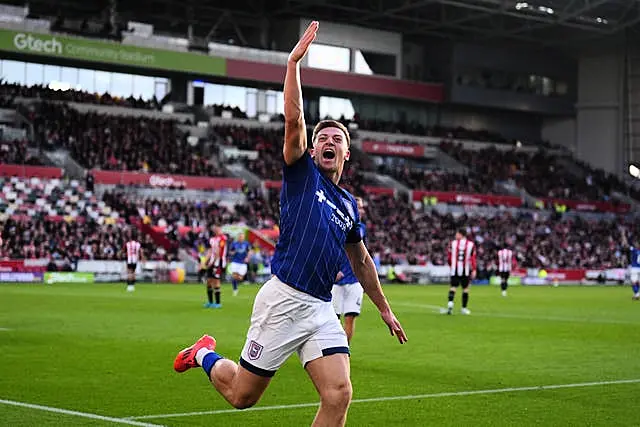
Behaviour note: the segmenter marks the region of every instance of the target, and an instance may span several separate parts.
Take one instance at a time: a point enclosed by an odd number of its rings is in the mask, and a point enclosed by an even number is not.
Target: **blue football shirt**
[[[351,265],[347,256],[345,252],[341,265],[340,270],[344,276],[336,285],[345,285],[357,283],[359,282],[352,269]],[[359,223],[360,231],[360,235],[362,239],[366,241],[366,227],[364,223]]]
[[[319,171],[308,152],[292,165],[283,165],[283,182],[280,199],[280,235],[272,261],[271,271],[283,282],[296,289],[325,301],[331,301],[331,290],[337,274],[345,256],[344,249],[345,243],[356,243],[361,241],[357,203],[352,195],[332,182]]]
[[[233,253],[232,258],[232,262],[244,264],[248,253],[250,249],[250,243],[246,241],[241,242],[237,241],[231,245],[231,250]]]
[[[630,250],[630,257],[631,255],[630,264],[633,268],[634,267],[640,268],[640,248],[631,247]]]

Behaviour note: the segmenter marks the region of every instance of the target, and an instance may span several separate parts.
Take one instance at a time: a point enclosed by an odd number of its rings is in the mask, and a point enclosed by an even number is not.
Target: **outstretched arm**
[[[317,21],[313,21],[298,42],[291,52],[288,59],[283,92],[284,100],[285,132],[285,137],[283,149],[284,160],[287,165],[292,165],[301,157],[307,149],[307,139],[306,126],[303,111],[303,103],[300,76],[300,62],[307,52],[316,35],[319,25]]]
[[[407,337],[401,325],[391,310],[390,306],[382,290],[375,265],[366,248],[362,241],[357,243],[345,245],[345,249],[354,273],[358,279],[367,295],[378,309],[383,320],[387,325],[392,335],[395,335],[401,344],[407,341]]]

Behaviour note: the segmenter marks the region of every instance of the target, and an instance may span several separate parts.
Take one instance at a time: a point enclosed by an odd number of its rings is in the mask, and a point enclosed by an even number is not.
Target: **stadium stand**
[[[182,135],[177,131],[175,121],[127,116],[112,116],[90,112],[81,113],[64,104],[42,102],[37,104],[33,120],[40,140],[47,149],[59,147],[67,148],[75,159],[84,167],[108,170],[117,170],[168,173],[182,173],[190,175],[225,176],[224,170],[197,147],[191,146],[187,141],[186,135]]]
[[[71,263],[81,259],[110,260],[120,260],[125,258],[124,247],[130,228],[123,217],[104,202],[98,200],[92,192],[86,190],[78,181],[30,179],[13,178],[0,178],[0,209],[3,221],[2,233],[3,241],[1,255],[6,258],[50,258],[56,260],[65,260]],[[143,241],[143,248],[149,259],[164,259],[166,254],[162,248],[158,248],[146,237]]]

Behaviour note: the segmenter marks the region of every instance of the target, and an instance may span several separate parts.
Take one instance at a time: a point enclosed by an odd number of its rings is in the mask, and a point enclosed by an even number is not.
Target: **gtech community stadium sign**
[[[116,65],[123,65],[172,71],[189,72],[200,74],[221,76],[226,74],[226,60],[223,58],[194,53],[181,52],[119,44],[114,42],[90,40],[80,38],[28,32],[19,32],[8,30],[0,30],[0,50],[31,55],[42,55],[74,60],[108,63]]]

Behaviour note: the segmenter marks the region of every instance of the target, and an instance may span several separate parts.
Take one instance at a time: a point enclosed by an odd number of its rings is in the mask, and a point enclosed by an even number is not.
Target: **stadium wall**
[[[623,169],[623,143],[622,139],[623,113],[623,92],[624,58],[622,52],[610,52],[602,54],[582,56],[579,61],[577,117],[576,134],[576,156],[596,167],[612,173],[621,173]]]
[[[547,118],[543,119],[541,134],[542,139],[556,145],[567,147],[571,152],[575,153],[577,149],[576,132],[577,123],[575,117],[569,118]]]

